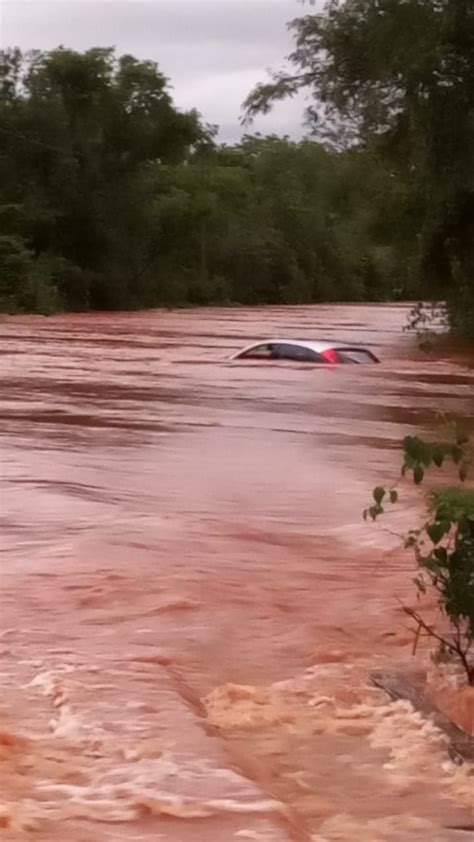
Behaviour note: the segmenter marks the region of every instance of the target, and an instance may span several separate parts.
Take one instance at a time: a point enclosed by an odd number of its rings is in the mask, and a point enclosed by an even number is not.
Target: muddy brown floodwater
[[[413,668],[412,643],[397,599],[412,599],[412,559],[400,550],[397,535],[413,517],[419,494],[407,489],[400,509],[374,528],[362,523],[361,514],[374,484],[397,476],[401,436],[433,424],[435,410],[462,416],[472,425],[474,410],[474,354],[442,344],[433,356],[421,355],[404,329],[407,307],[379,305],[243,309],[1,318],[2,602],[0,733],[0,840],[226,842],[233,840],[342,842],[449,842],[467,838],[473,815],[473,770],[450,761],[444,735],[403,701],[393,704],[368,682],[371,668]],[[277,334],[368,343],[382,359],[381,366],[318,367],[229,363],[228,355],[251,340]],[[417,664],[425,668],[429,653],[421,649]]]

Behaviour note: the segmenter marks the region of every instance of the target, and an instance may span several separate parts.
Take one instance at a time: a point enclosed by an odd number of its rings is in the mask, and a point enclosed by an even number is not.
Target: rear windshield
[[[338,353],[342,362],[355,363],[361,363],[365,364],[370,363],[376,363],[380,361],[369,351],[364,349],[348,348],[338,348]]]
[[[314,350],[305,347],[288,343],[275,343],[272,348],[272,359],[289,360],[300,362],[309,362],[313,363],[322,361],[320,357]]]

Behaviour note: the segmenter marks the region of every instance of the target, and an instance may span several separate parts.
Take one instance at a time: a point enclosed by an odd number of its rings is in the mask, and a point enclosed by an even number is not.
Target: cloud
[[[238,139],[242,132],[239,122],[242,102],[255,84],[265,79],[267,68],[281,66],[284,57],[291,49],[291,36],[286,27],[286,22],[303,13],[297,0],[148,0],[2,0],[0,27],[2,47],[18,45],[23,49],[51,49],[61,44],[81,51],[93,46],[115,46],[118,52],[156,60],[172,84],[175,102],[182,108],[196,107],[207,121],[221,125],[221,139],[230,142]],[[265,133],[278,132],[300,137],[303,103],[301,99],[278,105],[270,116],[257,120],[254,128]]]

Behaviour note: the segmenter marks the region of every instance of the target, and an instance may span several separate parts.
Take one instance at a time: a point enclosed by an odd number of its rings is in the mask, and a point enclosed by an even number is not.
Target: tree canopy
[[[172,104],[166,79],[155,63],[126,56],[116,58],[113,49],[97,48],[82,54],[61,48],[48,53],[34,52],[24,55],[17,49],[0,52],[0,217],[3,225],[0,246],[2,275],[0,296],[4,304],[30,309],[37,297],[37,306],[110,307],[125,303],[133,277],[122,265],[120,243],[125,228],[131,237],[141,223],[143,191],[147,189],[140,175],[148,161],[181,162],[193,144],[201,143],[207,134],[195,112],[180,113]]]
[[[207,125],[196,111],[182,112],[173,104],[167,79],[156,63],[118,55],[111,48],[95,48],[82,53],[62,48],[47,52],[0,51],[0,309],[12,312],[132,308],[171,304],[315,302],[333,300],[395,300],[405,297],[449,297],[452,325],[474,334],[474,119],[473,6],[465,0],[330,0],[320,15],[311,8],[291,24],[295,39],[290,71],[281,73],[248,96],[247,114],[269,109],[273,101],[305,87],[311,98],[306,117],[313,136],[297,143],[285,138],[246,135],[234,146],[218,145],[215,128]]]
[[[419,273],[429,294],[448,296],[453,323],[474,334],[474,4],[467,0],[328,0],[321,14],[309,13],[291,22],[295,48],[289,59],[289,69],[276,73],[269,82],[258,85],[246,102],[247,115],[268,111],[274,101],[306,89],[311,99],[305,118],[314,135],[338,148],[354,145],[373,148],[408,186],[419,211],[418,239]]]
[[[117,57],[112,49],[96,48],[82,54],[63,49],[24,55],[13,49],[0,54],[0,306],[10,312],[129,308],[171,304],[311,302],[325,300],[382,300],[402,296],[416,282],[411,271],[411,245],[407,246],[406,191],[375,155],[362,154],[356,149],[337,153],[310,139],[296,144],[285,138],[249,136],[233,147],[216,145],[214,129],[205,125],[196,112],[182,113],[171,102],[167,81],[156,64],[127,56]],[[389,225],[379,211],[389,208]]]

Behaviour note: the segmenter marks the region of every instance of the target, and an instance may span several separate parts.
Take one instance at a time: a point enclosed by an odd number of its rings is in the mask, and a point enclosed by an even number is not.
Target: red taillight
[[[324,361],[331,364],[339,364],[339,357],[337,352],[333,349],[329,349],[321,353],[321,356]]]

